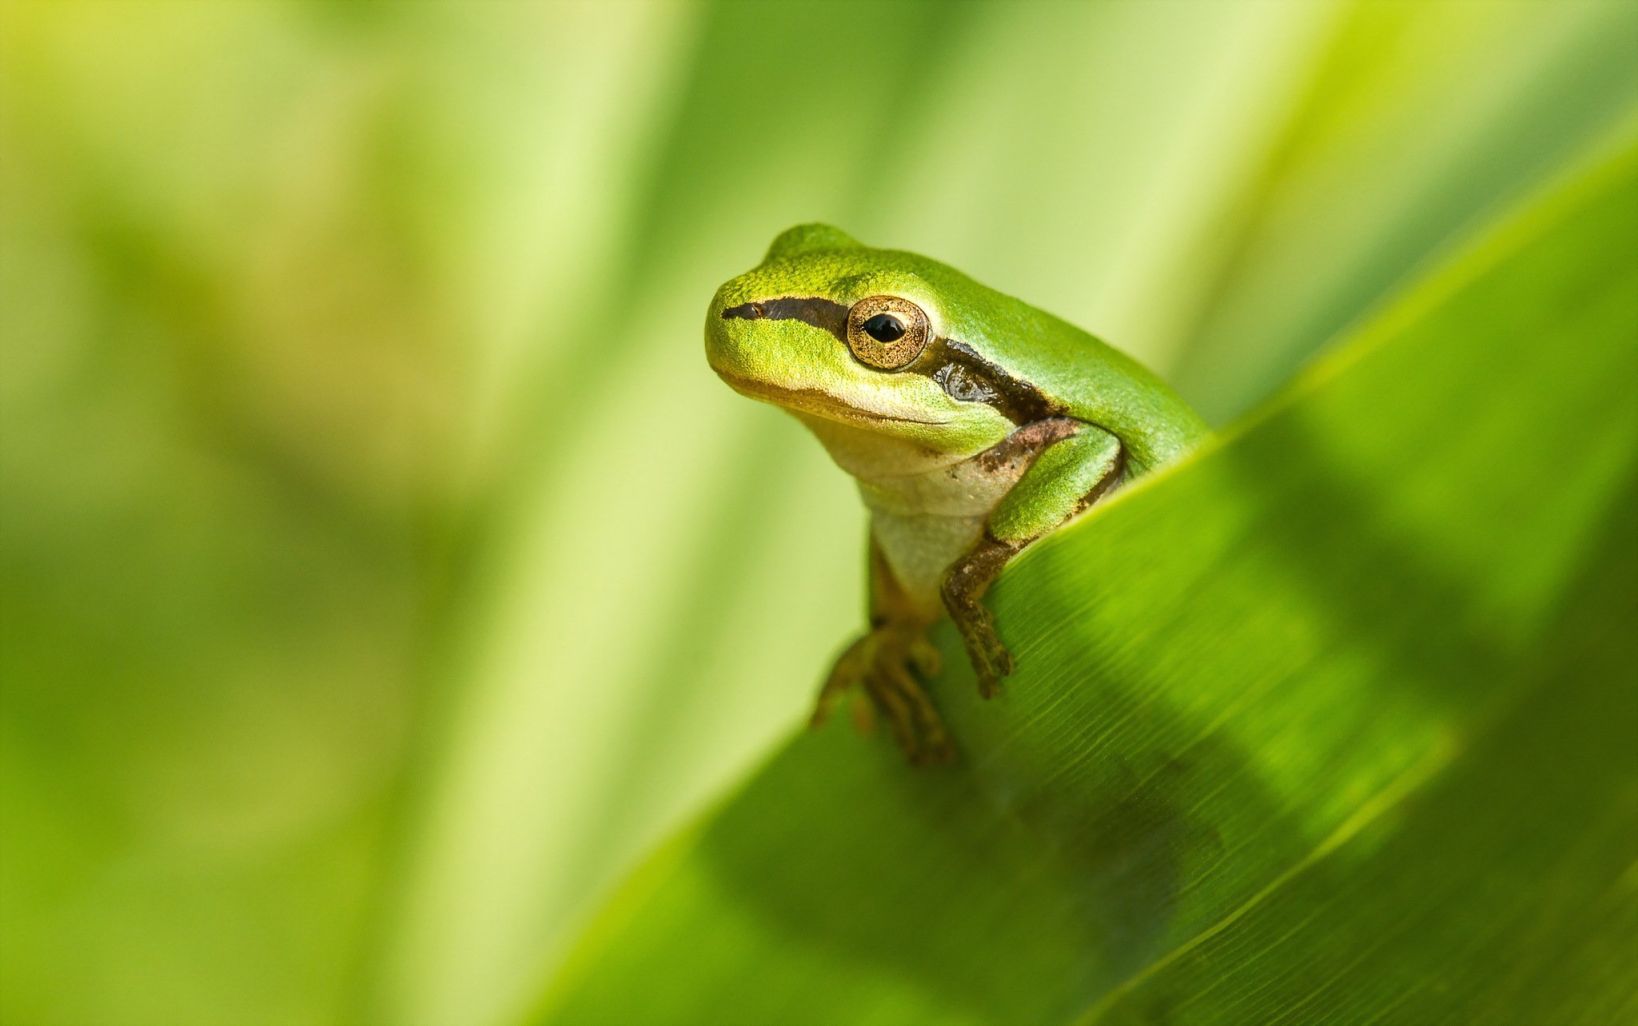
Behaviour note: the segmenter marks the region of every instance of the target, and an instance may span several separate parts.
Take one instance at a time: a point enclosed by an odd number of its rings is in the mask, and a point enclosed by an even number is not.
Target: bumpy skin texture
[[[1155,375],[1089,334],[932,260],[908,252],[869,248],[828,225],[803,225],[779,235],[761,265],[721,286],[706,315],[706,350],[711,365],[736,391],[786,408],[809,426],[839,464],[856,478],[871,516],[871,630],[844,653],[822,691],[814,721],[821,722],[844,691],[860,685],[913,761],[940,761],[953,755],[950,741],[919,681],[936,669],[923,632],[943,614],[955,618],[985,696],[1013,666],[980,597],[1013,554],[1131,479],[1187,454],[1207,433],[1200,418]],[[865,318],[886,309],[921,347],[873,343]],[[885,370],[903,352],[911,362]]]

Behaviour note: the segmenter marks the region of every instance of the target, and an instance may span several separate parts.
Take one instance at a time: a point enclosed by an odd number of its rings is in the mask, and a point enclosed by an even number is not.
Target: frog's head
[[[972,455],[1003,439],[1015,426],[1016,413],[1008,414],[1005,376],[961,339],[986,328],[973,319],[986,304],[973,298],[985,290],[953,269],[910,253],[866,247],[835,228],[813,223],[790,229],[776,238],[762,264],[722,285],[711,302],[705,331],[707,355],[712,368],[737,392],[784,407],[813,424],[815,418],[906,441],[936,455]]]

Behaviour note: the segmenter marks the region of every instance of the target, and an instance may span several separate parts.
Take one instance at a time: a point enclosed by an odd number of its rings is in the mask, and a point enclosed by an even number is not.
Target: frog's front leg
[[[944,724],[921,682],[939,672],[939,654],[925,634],[931,621],[908,599],[873,536],[870,546],[870,631],[855,640],[836,662],[820,692],[811,721],[812,727],[823,725],[847,691],[856,686],[862,687],[876,713],[885,719],[897,743],[912,763],[950,761],[955,753]]]
[[[1013,444],[1023,458],[1032,460],[1028,470],[991,513],[983,538],[947,571],[941,588],[944,604],[960,630],[983,697],[992,697],[1001,679],[1012,672],[1012,658],[996,632],[993,616],[981,599],[1009,560],[1019,551],[1107,494],[1119,481],[1124,470],[1124,452],[1118,438],[1096,427],[1062,417],[1024,427],[995,449]]]

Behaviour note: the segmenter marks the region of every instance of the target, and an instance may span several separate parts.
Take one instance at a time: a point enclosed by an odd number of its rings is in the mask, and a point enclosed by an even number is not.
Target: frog
[[[882,719],[911,763],[950,762],[957,748],[927,688],[941,670],[930,632],[945,617],[953,620],[983,699],[995,696],[1015,663],[984,597],[1007,565],[1029,546],[1110,498],[1132,481],[1185,458],[1210,436],[1203,418],[1163,380],[1131,357],[1064,320],[980,283],[944,263],[904,250],[870,247],[831,225],[809,222],[779,233],[758,266],[721,284],[706,311],[705,344],[708,366],[734,391],[794,414],[856,483],[868,515],[867,628],[843,650],[821,685],[810,723],[821,726],[845,696],[860,690],[869,698],[862,720]]]

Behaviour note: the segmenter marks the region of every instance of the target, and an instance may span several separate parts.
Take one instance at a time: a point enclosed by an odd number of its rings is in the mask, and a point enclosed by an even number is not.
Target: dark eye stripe
[[[963,343],[953,339],[937,338],[907,371],[930,377],[957,401],[986,403],[1019,426],[1057,415],[1063,411],[1030,384],[1014,378]],[[722,312],[723,319],[795,319],[824,330],[846,344],[849,307],[821,297],[782,297],[737,305]]]
[[[914,369],[929,375],[953,398],[959,401],[973,401],[987,403],[1018,426],[1060,415],[1062,410],[1035,387],[1011,376],[963,343],[953,339],[939,338]]]
[[[783,297],[749,303],[726,309],[722,312],[723,319],[795,319],[824,330],[846,343],[848,307],[822,297]]]

